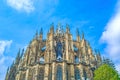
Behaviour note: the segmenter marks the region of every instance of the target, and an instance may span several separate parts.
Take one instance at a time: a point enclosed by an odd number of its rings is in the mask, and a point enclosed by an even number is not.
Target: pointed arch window
[[[40,68],[38,78],[38,80],[44,80],[44,69],[42,68]]]
[[[56,80],[62,80],[62,68],[63,67],[59,66],[57,68]]]
[[[80,73],[78,68],[75,68],[75,80],[81,80],[80,77]]]

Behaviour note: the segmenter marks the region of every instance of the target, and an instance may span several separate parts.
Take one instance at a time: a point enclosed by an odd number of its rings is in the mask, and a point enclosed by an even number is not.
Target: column
[[[27,69],[26,74],[26,79],[24,80],[29,80],[29,69]]]
[[[35,80],[40,80],[38,79],[39,73],[39,64],[37,64],[36,67],[35,78]]]
[[[45,68],[44,72],[45,70],[44,76],[44,80],[48,80],[49,76],[49,64],[45,64]]]
[[[55,71],[56,67],[55,69],[55,62],[53,62],[52,65],[52,80],[55,80],[55,75],[56,77]]]
[[[75,80],[74,75],[74,65],[72,63],[70,66],[71,78],[71,80]]]
[[[63,62],[63,66],[62,69],[63,67],[62,71],[63,69],[62,75],[63,73],[63,80],[66,80],[66,64],[67,63]]]

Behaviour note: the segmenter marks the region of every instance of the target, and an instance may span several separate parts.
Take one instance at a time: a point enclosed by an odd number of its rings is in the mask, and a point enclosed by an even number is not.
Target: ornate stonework
[[[26,50],[26,51],[23,50],[21,54],[20,51],[19,51],[15,61],[12,65],[8,70],[6,75],[6,79],[4,80],[93,80],[93,71],[98,67],[101,65],[101,57],[99,53],[100,52],[93,52],[91,48],[89,42],[84,39],[84,34],[82,34],[82,38],[80,38],[80,35],[78,29],[77,32],[76,40],[74,40],[72,39],[72,35],[70,32],[69,25],[66,25],[66,31],[64,31],[62,27],[59,24],[56,30],[55,32],[54,29],[54,25],[51,25],[50,31],[47,34],[47,39],[45,40],[43,40],[43,33],[42,28],[39,34],[37,33],[33,40],[31,41]]]

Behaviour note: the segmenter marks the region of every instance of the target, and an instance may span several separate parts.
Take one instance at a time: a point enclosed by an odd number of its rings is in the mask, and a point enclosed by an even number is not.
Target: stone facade
[[[69,25],[66,25],[66,31],[64,31],[62,27],[59,25],[57,25],[57,28],[55,32],[54,30],[54,25],[52,24],[50,29],[48,33],[47,34],[47,39],[45,40],[43,40],[43,32],[41,28],[39,35],[37,32],[35,36],[28,46],[25,52],[24,50],[21,52],[19,51],[15,61],[8,70],[6,76],[5,80],[93,80],[93,71],[98,67],[101,65],[101,57],[99,51],[92,51],[92,50],[88,41],[85,40],[83,32],[81,38],[79,32],[77,29],[76,36],[76,40],[73,40],[72,37],[73,37],[71,33],[70,32]]]

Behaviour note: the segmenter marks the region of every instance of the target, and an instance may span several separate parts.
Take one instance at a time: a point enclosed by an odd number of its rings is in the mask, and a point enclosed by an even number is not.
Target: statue
[[[55,51],[56,49],[56,56],[57,60],[61,60],[62,58],[62,43],[59,41],[58,40],[56,47]]]

